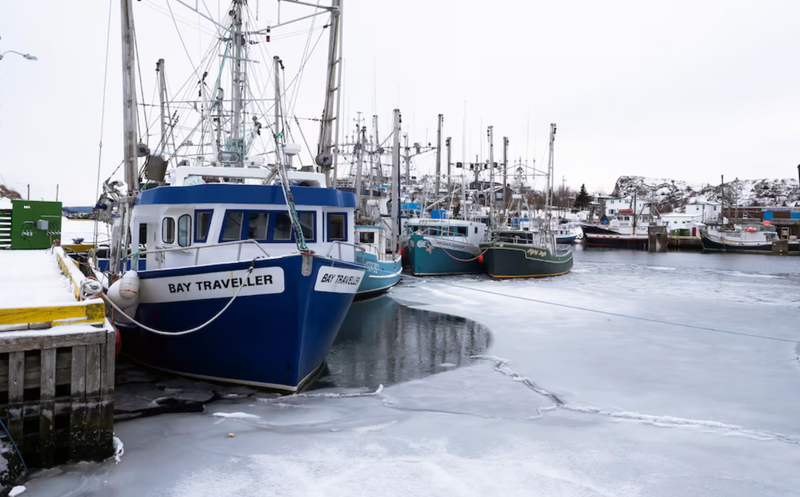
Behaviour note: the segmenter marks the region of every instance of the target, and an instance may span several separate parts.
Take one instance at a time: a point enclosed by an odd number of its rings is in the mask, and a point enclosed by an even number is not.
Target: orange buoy
[[[479,263],[484,263],[484,257],[483,255],[479,255],[478,258]]]
[[[770,226],[772,224],[771,221],[767,220],[765,220],[764,222],[763,220],[763,225],[766,226]]]
[[[401,256],[402,259],[406,258],[406,252],[404,247],[400,247],[399,250],[399,252]]]

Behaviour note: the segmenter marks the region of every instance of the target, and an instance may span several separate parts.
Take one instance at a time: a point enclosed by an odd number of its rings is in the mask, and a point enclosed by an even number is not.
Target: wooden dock
[[[50,251],[0,251],[0,270],[3,275],[3,291],[0,310],[0,419],[4,420],[8,433],[0,432],[6,469],[0,473],[0,485],[9,486],[24,472],[23,459],[28,468],[47,467],[69,461],[106,459],[113,454],[113,410],[115,354],[115,332],[105,317],[105,306],[101,298],[80,301],[80,288],[85,278],[77,266],[59,246]],[[23,456],[21,460],[13,446],[12,439]]]

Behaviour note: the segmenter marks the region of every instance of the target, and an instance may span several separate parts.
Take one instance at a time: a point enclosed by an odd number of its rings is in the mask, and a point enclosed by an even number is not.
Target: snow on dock
[[[0,444],[0,486],[8,486],[25,472],[26,466],[48,467],[68,460],[99,460],[113,455],[113,407],[115,352],[115,332],[105,317],[105,306],[101,298],[82,300],[80,290],[88,283],[77,264],[58,246],[50,250],[0,251],[0,370],[0,398],[7,398],[6,404],[0,405],[0,415],[7,420],[8,434]]]
[[[48,250],[8,250],[0,252],[0,308],[48,306],[63,304],[70,304],[76,301],[68,278],[64,276],[57,262],[55,254]]]

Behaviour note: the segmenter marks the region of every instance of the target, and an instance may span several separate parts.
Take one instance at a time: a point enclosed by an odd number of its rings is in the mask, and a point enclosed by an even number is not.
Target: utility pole
[[[494,184],[493,139],[493,126],[489,125],[487,135],[488,136],[489,158],[490,180],[489,184],[490,208],[489,216],[490,222],[489,227],[494,228],[494,203],[495,199]]]
[[[507,157],[508,151],[509,141],[508,137],[504,137],[503,140],[503,208],[507,210],[508,204],[507,193],[507,171],[508,161]]]
[[[56,187],[56,195],[55,199],[56,203],[58,201],[59,193],[59,184],[57,184]]]
[[[400,225],[400,205],[401,201],[400,196],[400,145],[401,123],[401,115],[399,109],[394,109],[394,121],[392,155],[392,180],[391,184],[392,192],[392,252],[394,253],[398,250],[398,245]]]
[[[27,200],[30,200],[30,184],[27,184]]]
[[[438,198],[439,193],[440,189],[441,165],[441,154],[442,142],[441,138],[442,134],[443,117],[442,113],[438,115],[437,134],[436,157],[436,172],[435,189],[434,198]]]

